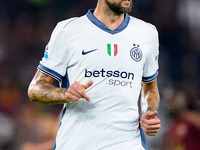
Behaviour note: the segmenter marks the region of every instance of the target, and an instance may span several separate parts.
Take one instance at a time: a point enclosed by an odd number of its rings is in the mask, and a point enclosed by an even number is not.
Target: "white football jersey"
[[[77,102],[71,102],[64,105],[63,115],[57,136],[54,148],[56,150],[147,150],[147,146],[145,142],[145,137],[139,126],[138,98],[141,90],[141,81],[146,82],[151,82],[158,76],[158,33],[154,26],[145,22],[125,14],[125,19],[121,25],[113,31],[108,28],[92,15],[94,10],[89,10],[87,14],[78,18],[72,18],[58,23],[53,32],[45,51],[44,57],[37,68],[44,73],[56,79],[60,82],[60,86],[67,89],[74,81],[78,81],[84,84],[91,80],[95,83],[87,89],[87,93],[90,98],[90,103],[82,98]]]

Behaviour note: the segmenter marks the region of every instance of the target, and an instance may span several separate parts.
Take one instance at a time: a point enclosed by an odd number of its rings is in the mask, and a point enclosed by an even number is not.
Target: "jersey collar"
[[[86,15],[90,21],[98,27],[106,32],[110,33],[111,34],[115,34],[120,32],[126,28],[127,27],[130,20],[130,16],[126,13],[125,14],[125,18],[121,25],[116,29],[113,31],[111,30],[105,25],[100,21],[93,15],[94,9],[90,9],[90,11],[89,9]]]

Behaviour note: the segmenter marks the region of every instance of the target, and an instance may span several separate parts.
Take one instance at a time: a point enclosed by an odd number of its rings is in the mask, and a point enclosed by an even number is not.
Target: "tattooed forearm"
[[[29,87],[28,95],[30,99],[34,102],[38,102],[47,104],[51,104],[64,103],[68,102],[66,98],[67,89],[63,88],[59,88],[52,85],[53,80],[54,79],[40,72],[37,72],[34,78]]]
[[[148,93],[148,90],[145,89],[144,83],[141,84],[143,96],[146,97]]]
[[[98,1],[102,6],[102,0],[98,0]]]
[[[157,85],[157,81],[156,80],[150,83],[142,83],[142,93],[143,99],[144,97],[147,101],[148,107],[147,105],[147,110],[150,111],[154,111],[158,110],[160,101],[160,99]]]
[[[47,83],[43,83],[42,85],[41,83],[37,85],[41,87],[39,88],[38,93],[40,101],[38,101],[42,103],[53,104],[58,103],[62,103],[66,102],[65,98],[67,91],[67,89],[54,87],[54,86]]]
[[[147,109],[149,111],[153,111],[158,110],[159,104],[159,100],[157,96],[154,100],[150,98],[147,99],[148,106]]]
[[[37,97],[33,92],[32,97],[32,99],[33,101],[37,101],[38,98]]]

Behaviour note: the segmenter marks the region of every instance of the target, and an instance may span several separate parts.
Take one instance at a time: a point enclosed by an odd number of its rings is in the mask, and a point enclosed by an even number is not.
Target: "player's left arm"
[[[141,127],[146,135],[153,136],[155,136],[159,130],[160,126],[161,127],[160,123],[160,119],[156,116],[158,113],[157,111],[159,107],[160,99],[157,83],[157,79],[155,79],[155,80],[149,83],[142,82],[142,87],[141,98],[146,100],[147,102],[147,111],[144,113],[143,114],[140,121]]]

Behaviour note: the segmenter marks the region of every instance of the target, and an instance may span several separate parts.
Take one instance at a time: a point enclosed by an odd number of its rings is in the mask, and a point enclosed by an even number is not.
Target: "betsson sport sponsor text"
[[[121,72],[117,70],[114,71],[110,70],[106,71],[103,67],[101,70],[97,70],[91,71],[87,69],[85,69],[85,76],[86,78],[93,77],[104,77],[102,78],[109,77],[113,77],[118,79],[109,79],[107,83],[105,83],[111,85],[115,86],[119,86],[128,87],[132,88],[132,80],[134,80],[134,73],[128,72],[123,71]],[[121,79],[127,79],[130,81],[125,81]]]

